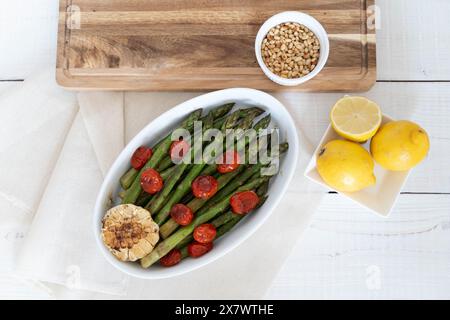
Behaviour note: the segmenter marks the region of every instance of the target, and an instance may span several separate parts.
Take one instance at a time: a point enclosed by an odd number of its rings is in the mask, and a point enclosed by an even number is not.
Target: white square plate
[[[398,172],[385,170],[375,162],[374,174],[375,174],[377,181],[375,185],[355,193],[349,193],[339,192],[339,193],[375,213],[383,217],[388,217],[393,208],[400,193],[411,171]],[[339,139],[343,140],[334,130],[330,125],[325,133],[305,171],[305,176],[309,179],[329,189],[334,190],[326,184],[320,176],[316,168],[316,158],[322,147],[328,142],[332,140]],[[387,115],[383,115],[382,125],[388,122],[395,121]],[[367,150],[370,152],[370,141],[362,145]]]

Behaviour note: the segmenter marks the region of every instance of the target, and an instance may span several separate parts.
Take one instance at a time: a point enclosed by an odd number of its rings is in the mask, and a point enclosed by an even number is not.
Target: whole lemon
[[[356,192],[375,184],[376,178],[373,173],[374,163],[369,153],[360,144],[342,140],[332,140],[322,148],[317,156],[317,169],[321,177],[328,185],[337,190],[343,192]]]
[[[384,169],[395,171],[405,171],[411,169],[422,161],[427,155],[429,150],[430,144],[428,135],[425,130],[418,125],[410,121],[396,121],[388,123],[381,127],[377,133],[373,138],[371,142],[371,153],[376,162],[380,164]]]

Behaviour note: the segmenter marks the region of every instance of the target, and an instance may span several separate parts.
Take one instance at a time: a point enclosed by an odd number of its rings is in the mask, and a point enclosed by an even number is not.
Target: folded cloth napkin
[[[102,168],[99,164],[99,158],[105,166],[111,163],[123,147],[123,122],[116,122],[114,118],[121,118],[123,114],[122,95],[113,94],[100,99],[103,103],[93,106],[88,103],[83,105],[75,118],[41,201],[23,246],[18,263],[18,272],[30,278],[68,286],[70,288],[92,290],[113,294],[123,294],[126,287],[127,277],[113,269],[98,253],[92,231],[92,213],[95,200],[103,178]],[[105,109],[105,102],[112,116],[100,119]],[[118,142],[114,137],[117,129],[120,133]],[[94,144],[106,146],[95,151]],[[93,102],[99,95],[92,93]],[[98,134],[103,129],[107,130],[107,134]],[[108,123],[114,126],[108,128]],[[100,112],[95,112],[96,107]],[[119,124],[116,130],[115,124]]]
[[[302,174],[312,151],[303,134],[299,131],[301,146],[300,160],[294,180],[282,202],[267,222],[246,242],[226,256],[203,268],[175,278],[162,280],[142,280],[129,277],[110,266],[97,249],[94,239],[91,220],[95,199],[105,173],[125,144],[150,121],[173,106],[198,94],[188,93],[119,93],[91,92],[78,94],[78,106],[72,94],[54,87],[53,80],[43,76],[28,80],[21,89],[14,93],[9,93],[10,107],[7,114],[11,122],[19,122],[24,125],[11,124],[10,130],[0,131],[22,143],[13,144],[1,140],[0,168],[13,167],[17,176],[8,171],[0,185],[1,208],[8,210],[8,217],[14,214],[9,208],[16,208],[17,215],[32,221],[19,252],[16,273],[25,278],[66,286],[74,294],[70,297],[91,298],[110,298],[119,295],[129,298],[168,299],[254,299],[263,297],[272,280],[307,225],[321,198],[321,193],[305,180]],[[16,163],[3,154],[16,147],[16,157],[25,159]],[[21,174],[18,180],[17,175],[25,170],[26,174],[33,174],[33,183],[23,180],[28,176]],[[40,93],[38,101],[30,97],[30,92]],[[68,296],[58,289],[53,296]],[[36,107],[36,103],[47,106],[52,110]],[[35,130],[24,130],[32,124]],[[288,106],[292,111],[299,106]],[[21,134],[26,132],[35,132],[39,134]]]
[[[2,249],[2,257],[0,264],[0,274],[4,276],[10,273],[14,266],[20,244],[32,220],[59,154],[76,113],[77,107],[76,95],[61,91],[48,74],[40,74],[31,82],[20,83],[1,93],[0,98],[0,111],[2,122],[0,129],[0,242]]]

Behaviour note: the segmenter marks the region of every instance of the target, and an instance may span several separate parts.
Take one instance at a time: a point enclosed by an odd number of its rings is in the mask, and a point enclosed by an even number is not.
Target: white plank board
[[[396,209],[389,219],[379,218],[357,207],[346,199],[337,195],[328,195],[319,209],[310,227],[289,258],[275,280],[267,298],[304,299],[371,299],[375,298],[390,299],[450,299],[450,195],[402,195]]]
[[[379,80],[424,80],[428,81],[445,80],[450,80],[450,32],[450,21],[448,17],[450,10],[450,1],[446,0],[375,0],[380,9],[380,28],[377,32],[377,71]]]
[[[0,84],[0,94],[8,92],[8,90],[19,87],[23,82],[21,81],[1,81]]]
[[[59,6],[59,0],[17,0],[13,1],[5,0],[0,0],[0,80],[9,79],[24,79],[32,73],[45,68],[55,68],[56,62],[56,46]]]
[[[377,45],[378,80],[450,80],[450,20],[446,17],[450,9],[450,1],[444,0],[377,0],[376,3],[380,11],[380,28],[377,32]],[[54,68],[55,64],[56,40],[58,16],[58,0],[22,0],[14,1],[0,0],[0,48],[2,49],[0,63],[0,79],[24,79],[31,73],[43,68]]]
[[[274,298],[450,298],[450,195],[402,195],[398,204],[389,219],[379,218],[342,197],[333,194],[326,196],[310,227],[277,277],[267,297]],[[369,97],[379,102],[387,113],[395,117],[418,120],[430,132],[432,143],[432,152],[428,160],[414,172],[405,189],[409,192],[448,192],[450,175],[448,169],[450,144],[449,115],[447,109],[450,104],[450,84],[418,83],[379,83],[368,93]],[[306,94],[290,93],[277,96],[288,105],[292,114],[311,142],[317,144],[328,123],[328,112],[332,104],[339,98],[340,94]],[[3,296],[32,297],[31,287],[12,278],[0,277],[0,286]],[[12,86],[20,86],[22,83],[0,83],[0,94]]]
[[[378,103],[384,112],[396,119],[406,119],[418,122],[429,133],[431,141],[431,149],[428,159],[414,169],[404,189],[407,192],[450,192],[450,174],[448,168],[450,168],[450,132],[449,128],[450,118],[450,83],[377,83],[374,88],[364,95]],[[299,127],[314,146],[318,144],[329,123],[329,111],[334,104],[343,94],[314,94],[284,93],[276,95],[289,109]]]

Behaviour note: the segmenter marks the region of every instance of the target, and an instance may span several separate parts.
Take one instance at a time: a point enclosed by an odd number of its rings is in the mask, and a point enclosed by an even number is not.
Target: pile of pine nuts
[[[284,78],[291,79],[303,77],[313,71],[317,64],[320,56],[320,44],[316,35],[309,28],[297,23],[283,23],[271,29],[263,40],[261,51],[263,60],[270,71],[279,76]]]

